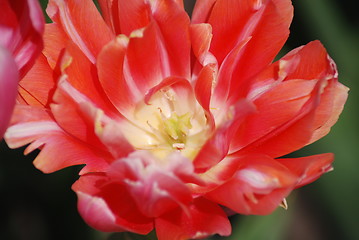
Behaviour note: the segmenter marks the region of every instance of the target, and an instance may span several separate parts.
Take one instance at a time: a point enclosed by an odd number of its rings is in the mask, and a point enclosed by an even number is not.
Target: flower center
[[[172,89],[168,89],[159,91],[152,96],[148,104],[142,102],[137,105],[133,113],[132,125],[124,127],[123,131],[125,136],[136,149],[142,149],[151,151],[156,156],[162,159],[174,151],[178,151],[186,157],[193,159],[207,139],[209,134],[209,130],[204,112],[202,108],[193,97],[183,97],[179,98],[178,94]]]
[[[191,122],[191,116],[189,113],[179,116],[175,112],[169,117],[171,118],[165,118],[164,115],[162,120],[163,122],[164,137],[167,138],[168,143],[175,149],[181,150],[185,147],[186,139],[187,136],[189,132],[192,127]]]

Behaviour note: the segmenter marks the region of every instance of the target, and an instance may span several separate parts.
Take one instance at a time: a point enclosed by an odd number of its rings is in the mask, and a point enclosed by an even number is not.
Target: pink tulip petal
[[[1,103],[0,112],[0,138],[2,138],[5,131],[9,123],[13,110],[17,93],[17,87],[18,79],[19,75],[17,66],[11,54],[5,49],[0,46],[0,105]]]

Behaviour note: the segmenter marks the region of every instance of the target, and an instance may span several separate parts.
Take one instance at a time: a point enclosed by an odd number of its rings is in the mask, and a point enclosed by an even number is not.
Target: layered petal
[[[278,162],[285,166],[294,174],[299,178],[296,184],[296,187],[300,187],[307,184],[311,183],[317,179],[323,174],[332,170],[333,170],[331,163],[332,163],[334,159],[334,155],[330,153],[320,154],[307,157],[297,158],[286,158],[278,159]]]
[[[224,211],[216,204],[204,198],[195,198],[189,208],[188,212],[185,212],[180,209],[177,209],[156,219],[155,223],[158,240],[174,239],[175,240],[196,239],[200,239],[216,234],[223,236],[228,236],[231,232],[231,228],[230,223]]]
[[[49,65],[45,56],[41,54],[36,61],[34,65],[31,69],[26,75],[19,83],[19,90],[18,101],[24,104],[35,106],[39,106],[48,107],[51,101],[54,91],[56,84],[56,82],[53,75],[53,71]]]
[[[312,139],[324,135],[333,123],[328,117],[336,119],[342,108],[347,96],[347,89],[338,84],[336,68],[323,47],[318,41],[314,41],[289,53],[281,60],[262,72],[255,81],[248,95],[254,102],[259,110],[258,113],[248,118],[248,122],[246,122],[236,135],[237,137],[232,144],[232,152],[251,151],[263,152],[273,157],[279,157],[296,150],[312,142]],[[336,97],[329,97],[334,91],[337,91]],[[321,131],[321,125],[328,124]],[[249,140],[253,138],[246,134],[248,133],[256,139]],[[269,74],[275,70],[274,76]],[[278,108],[276,111],[276,104]]]
[[[217,129],[211,138],[207,140],[203,147],[194,160],[194,164],[197,169],[197,171],[202,172],[213,166],[222,160],[228,153],[231,142],[237,130],[241,125],[246,117],[255,111],[255,106],[245,100],[243,100],[236,105],[234,109],[229,109],[233,111],[228,114],[229,119],[225,120],[222,126],[217,126]]]
[[[37,149],[41,150],[34,162],[35,166],[46,173],[77,164],[85,165],[72,188],[78,196],[78,208],[81,215],[89,225],[101,231],[128,231],[144,235],[155,229],[159,240],[178,239],[200,239],[215,234],[228,236],[232,230],[226,213],[233,212],[244,214],[269,214],[296,188],[308,184],[332,169],[333,154],[322,154],[300,158],[280,158],[324,136],[338,119],[347,97],[347,88],[339,83],[336,65],[319,41],[315,41],[291,51],[277,62],[271,63],[288,36],[293,9],[290,0],[197,0],[191,21],[184,9],[182,0],[99,0],[100,13],[91,0],[50,0],[47,12],[54,22],[45,27],[45,48],[33,67],[20,82],[16,108],[5,138],[11,148],[27,145],[25,154]],[[4,51],[0,48],[0,59],[9,72],[0,67],[0,80],[16,78],[15,62],[2,58]],[[19,1],[3,4],[8,14],[0,19],[8,26],[18,29],[17,15],[12,11]],[[24,32],[32,31],[30,25],[22,22]],[[41,27],[34,27],[36,33],[41,33]],[[15,31],[7,31],[7,37],[11,35]]]
[[[149,217],[157,217],[176,207],[182,207],[186,212],[187,205],[192,199],[189,189],[186,187],[181,178],[188,180],[193,174],[193,168],[189,160],[178,154],[174,154],[168,157],[168,165],[155,162],[157,161],[151,154],[141,151],[143,152],[135,152],[126,158],[112,164],[111,168],[108,172],[108,174],[113,180],[124,183],[132,197],[134,198],[138,208],[143,214]],[[190,171],[186,172],[186,173],[182,171],[180,175],[176,177],[176,174],[180,168],[184,168]]]
[[[53,0],[48,3],[47,13],[53,21],[61,26],[63,31],[67,34],[68,38],[72,40],[82,51],[91,62],[95,63],[97,55],[101,50],[103,46],[114,38],[113,34],[105,23],[93,2],[89,0],[80,1],[72,0],[67,1],[61,0]]]
[[[89,225],[99,230],[108,232],[119,231],[129,231],[142,234],[148,234],[153,228],[153,224],[151,219],[144,216],[141,212],[137,210],[134,199],[128,194],[126,187],[110,180],[108,177],[103,174],[97,174],[93,173],[84,175],[73,185],[72,189],[77,193],[78,199],[78,208],[81,215]]]
[[[43,47],[42,35],[44,31],[44,18],[38,1],[26,0],[27,1],[17,0],[13,0],[11,1],[2,1],[1,4],[2,13],[0,17],[0,26],[1,24],[0,32],[1,34],[0,45],[8,49],[13,55],[17,64],[20,74],[20,79],[24,76],[34,63],[38,55],[41,51]]]
[[[292,11],[291,1],[287,0],[276,0],[258,1],[248,0],[244,1],[230,0],[219,0],[215,1],[197,1],[193,14],[193,23],[207,22],[212,26],[213,32],[213,37],[210,50],[217,59],[220,65],[242,42],[249,38],[250,40],[241,54],[240,59],[234,64],[235,70],[231,79],[225,79],[230,83],[229,98],[234,101],[243,96],[250,83],[250,78],[266,67],[272,61],[283,45],[289,34],[289,26],[293,15]],[[223,87],[221,83],[217,85],[218,90]]]
[[[108,164],[106,160],[106,153],[98,151],[85,144],[79,140],[70,136],[62,130],[50,115],[48,111],[38,106],[17,105],[14,111],[12,122],[5,135],[5,139],[10,148],[17,148],[32,143],[25,149],[25,154],[28,154],[37,148],[42,149],[34,161],[34,165],[43,172],[48,173],[56,171],[66,167],[81,164],[88,164],[82,171],[100,171],[105,169]]]
[[[242,158],[237,172],[233,178],[212,191],[206,194],[209,199],[227,207],[238,213],[245,214],[250,214],[263,215],[271,213],[292,190],[297,182],[297,177],[283,165],[267,156],[263,155],[254,154]]]

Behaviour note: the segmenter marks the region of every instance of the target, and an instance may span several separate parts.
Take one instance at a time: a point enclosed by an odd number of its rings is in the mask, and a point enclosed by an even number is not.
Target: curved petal
[[[118,21],[120,20],[115,17],[115,16],[119,16],[118,9],[118,0],[99,0],[97,1],[101,10],[101,14],[109,28],[111,29],[114,34],[119,34],[121,33],[119,23]]]
[[[169,62],[171,69],[171,75],[178,76],[189,79],[190,75],[190,55],[191,51],[190,32],[189,28],[190,20],[187,14],[184,10],[182,0],[170,0],[158,1],[156,3],[152,3],[152,7],[153,15],[159,27],[165,45],[169,56]],[[178,34],[179,31],[182,34]]]
[[[55,69],[58,61],[61,56],[62,51],[66,46],[67,38],[66,34],[59,25],[60,24],[54,23],[50,23],[45,25],[45,30],[43,38],[44,40],[44,48],[42,53],[43,53],[52,69]]]
[[[193,11],[191,21],[192,19],[192,23],[203,23],[208,22],[208,19],[211,13],[213,7],[217,0],[197,0]]]
[[[51,104],[51,112],[59,127],[60,127],[69,135],[81,140],[84,144],[92,146],[93,148],[105,150],[106,148],[99,140],[95,132],[96,119],[96,115],[100,114],[98,109],[94,110],[96,113],[92,114],[89,109],[82,106],[85,105],[92,105],[93,103],[88,98],[77,91],[67,82],[65,78],[61,78],[59,82],[53,98],[54,103]]]
[[[140,213],[134,203],[134,199],[129,195],[125,187],[119,184],[113,183],[106,175],[99,173],[94,173],[81,176],[79,180],[71,187],[77,193],[78,199],[78,210],[85,221],[91,226],[99,230],[111,232],[116,231],[129,231],[141,234],[147,234],[152,230],[153,226],[152,219],[147,218]]]
[[[34,1],[28,0],[24,1],[20,0],[14,0],[10,1],[2,1],[1,5],[2,11],[0,18],[0,22],[2,26],[0,31],[1,33],[0,45],[9,49],[12,53],[18,66],[20,74],[20,79],[24,76],[34,63],[38,55],[41,51],[43,47],[42,35],[44,30],[44,18],[38,1]]]
[[[136,100],[133,92],[130,87],[127,83],[124,77],[124,61],[125,55],[127,50],[128,38],[120,34],[116,39],[105,46],[100,53],[97,60],[97,67],[99,80],[102,87],[108,98],[121,114],[126,115],[127,112],[135,107]]]
[[[308,102],[317,83],[317,80],[293,80],[291,81],[286,81],[270,89],[254,101],[257,108],[257,112],[246,119],[244,123],[235,135],[235,137],[231,143],[231,152],[235,152],[248,145],[249,144],[253,143],[270,132],[277,131],[284,124],[296,117],[301,111],[304,105]]]
[[[203,23],[201,24],[192,24],[190,27],[190,34],[191,38],[192,50],[199,63],[201,66],[198,66],[198,64],[193,66],[192,75],[196,76],[198,74],[199,68],[200,70],[202,66],[206,67],[208,64],[213,65],[214,69],[218,70],[218,64],[216,59],[213,55],[213,54],[209,52],[211,41],[213,36],[212,31],[212,27],[208,24]],[[213,84],[215,83],[214,81]]]
[[[229,120],[225,121],[221,126],[219,126],[213,135],[204,145],[194,160],[193,164],[195,165],[196,171],[201,172],[205,171],[219,162],[227,155],[232,139],[237,130],[243,122],[246,117],[255,111],[254,105],[249,102],[245,100],[241,100],[235,107],[232,112],[227,115],[233,114],[233,116],[229,116]]]
[[[68,36],[81,50],[92,63],[96,63],[96,58],[103,46],[114,38],[113,34],[105,23],[93,2],[89,0],[78,1],[74,0],[70,0],[66,1],[62,0],[51,0],[48,5],[47,12],[51,19],[62,26],[62,29],[66,32]]]
[[[314,126],[315,130],[308,144],[316,141],[324,136],[328,134],[331,128],[337,121],[343,109],[348,96],[348,91],[349,89],[345,86],[336,81],[329,84],[322,95],[322,98],[316,111],[314,118]]]
[[[206,197],[239,213],[244,214],[252,214],[265,215],[271,213],[292,190],[297,182],[297,177],[284,166],[273,159],[264,155],[254,154],[242,159],[241,166],[234,177],[231,180],[212,191],[206,194]]]
[[[37,59],[35,63],[28,73],[26,74],[24,78],[20,80],[19,85],[19,92],[18,101],[24,104],[35,106],[39,106],[48,107],[55,88],[55,81],[53,77],[54,73],[47,61],[47,59],[42,53]]]
[[[337,88],[337,75],[336,67],[319,41],[314,41],[304,46],[297,48],[282,58],[281,62],[274,64],[267,69],[275,70],[275,73],[270,77],[269,71],[265,70],[262,76],[260,73],[255,85],[259,87],[248,94],[254,97],[254,102],[260,103],[264,99],[262,113],[264,114],[271,109],[270,105],[274,103],[280,97],[288,98],[282,102],[291,107],[281,107],[267,115],[268,121],[263,123],[259,123],[252,127],[260,129],[262,131],[248,131],[251,135],[260,137],[237,153],[243,155],[243,151],[256,152],[261,152],[274,157],[279,157],[294,151],[312,142],[316,138],[313,134],[318,130],[316,137],[324,136],[319,133],[325,134],[333,122],[329,122],[327,127],[323,128],[321,133],[320,127],[329,119],[328,113],[334,111],[333,120],[337,118],[338,115],[341,111],[347,95],[347,89],[343,87],[338,88],[339,93],[337,100],[328,98],[332,90]],[[265,101],[267,94],[275,93],[275,91],[293,85],[299,84],[297,88],[295,87],[281,93],[275,94]],[[275,127],[266,126],[267,123],[271,124],[278,120],[279,125]],[[244,127],[238,135],[249,136],[243,133],[247,131]],[[295,110],[285,118],[279,119],[292,110]],[[246,136],[241,140],[239,136],[236,141],[247,141]],[[302,105],[301,109],[295,114],[300,105]],[[240,149],[239,144],[235,150]],[[263,115],[260,119],[265,119]],[[296,101],[299,105],[295,106]],[[267,132],[269,134],[261,134]],[[233,146],[237,145],[233,142]]]
[[[5,139],[10,148],[17,148],[25,145],[31,143],[25,150],[25,154],[29,153],[37,148],[42,149],[34,161],[34,165],[43,172],[48,173],[56,171],[69,166],[81,164],[88,164],[81,172],[92,171],[99,171],[105,169],[108,165],[105,153],[97,151],[65,133],[57,124],[43,107],[23,105],[17,105],[14,112],[11,125],[5,135]]]
[[[118,117],[118,112],[113,106],[108,99],[108,98],[103,90],[100,85],[95,65],[92,64],[80,50],[76,45],[70,43],[66,46],[66,50],[62,55],[59,61],[60,75],[59,79],[64,78],[75,90],[79,92],[87,98],[82,100],[85,101],[89,100],[97,107],[102,109],[109,116],[114,118]],[[76,100],[79,101],[80,99]]]
[[[13,110],[15,103],[17,92],[17,86],[19,78],[18,68],[10,52],[0,46],[0,105],[1,103],[0,110],[0,139],[2,138],[5,131],[9,123]]]
[[[241,1],[233,0],[220,0],[215,1],[198,0],[193,13],[193,19],[194,23],[207,22],[213,27],[213,38],[211,47],[211,51],[216,57],[220,64],[233,47],[238,43],[251,36],[252,36],[251,46],[247,50],[245,60],[241,61],[243,69],[249,67],[246,72],[242,72],[243,76],[254,73],[253,68],[259,69],[262,68],[272,61],[274,57],[283,45],[289,33],[288,27],[292,19],[292,10],[291,1],[287,0],[262,0],[264,1],[250,0]]]
[[[180,209],[175,210],[155,219],[155,223],[158,240],[176,239],[180,240],[191,239],[201,239],[217,233],[222,236],[228,236],[231,232],[231,225],[224,211],[216,204],[204,198],[195,198],[189,208],[188,214]]]
[[[306,157],[296,158],[288,158],[278,159],[279,163],[285,166],[294,174],[298,177],[298,181],[296,184],[297,188],[310,183],[317,179],[323,174],[332,170],[333,170],[331,163],[332,163],[334,159],[334,155],[331,153],[326,153],[324,154],[320,154]]]
[[[140,212],[148,217],[157,217],[179,206],[186,209],[186,205],[191,201],[192,197],[189,190],[181,179],[174,174],[177,173],[171,170],[168,165],[164,165],[158,164],[152,155],[144,151],[138,151],[131,154],[127,157],[113,163],[108,171],[108,175],[113,179],[124,183],[127,187],[129,192],[134,199]],[[169,157],[167,164],[171,161],[175,162],[179,165],[170,167],[172,168],[185,167],[190,164],[189,160],[178,154],[174,154]],[[185,173],[190,177],[193,173],[193,168],[191,172]]]

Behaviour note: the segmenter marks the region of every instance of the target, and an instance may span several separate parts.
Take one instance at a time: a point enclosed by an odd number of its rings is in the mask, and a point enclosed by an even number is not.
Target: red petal
[[[243,68],[249,67],[244,75],[249,74],[254,74],[253,70],[265,66],[273,59],[284,43],[289,33],[288,29],[292,16],[292,11],[291,2],[287,0],[263,1],[245,0],[247,1],[227,0],[217,0],[215,3],[206,1],[198,1],[194,10],[193,17],[195,23],[203,22],[207,22],[212,25],[214,35],[211,50],[217,58],[220,63],[237,43],[242,41],[250,36],[254,36],[251,42],[251,46],[248,50],[247,57],[245,58],[248,62],[242,62]],[[208,21],[206,19],[210,13]]]
[[[208,19],[211,13],[213,7],[217,0],[197,0],[192,14],[192,18],[191,18],[193,23],[201,23],[208,22]]]
[[[55,68],[63,48],[67,47],[66,46],[67,37],[66,34],[58,24],[55,23],[45,24],[45,32],[43,37],[44,39],[44,44],[43,55],[45,55],[49,65],[50,65],[52,69],[56,69]]]
[[[195,85],[195,90],[196,98],[198,102],[206,112],[207,124],[212,128],[210,129],[214,129],[215,125],[214,120],[215,122],[215,120],[211,112],[210,105],[211,98],[212,94],[213,85],[215,81],[217,75],[216,66],[213,64],[208,64],[200,71],[197,79]]]
[[[183,1],[179,0],[169,1],[157,1],[157,2],[153,4],[153,15],[158,25],[162,35],[164,44],[166,48],[168,53],[169,63],[171,67],[171,75],[183,77],[189,79],[190,77],[190,60],[191,46],[189,28],[190,21],[188,16],[183,7]],[[180,32],[182,34],[177,34]]]
[[[133,0],[129,1],[121,0],[117,0],[118,7],[118,11],[116,15],[112,15],[113,19],[114,18],[118,17],[119,27],[115,28],[121,31],[116,33],[121,33],[129,36],[133,30],[142,28],[146,26],[150,23],[151,11],[150,4],[146,4],[146,2],[142,0]],[[117,22],[117,18],[112,21]],[[114,8],[113,11],[117,11]]]
[[[50,67],[45,56],[41,54],[38,58],[34,65],[31,69],[19,83],[19,100],[25,103],[30,105],[48,107],[55,87],[55,81],[53,78],[53,71]]]
[[[192,24],[190,27],[192,49],[195,56],[198,60],[201,65],[205,66],[210,63],[217,65],[217,61],[215,58],[209,51],[210,46],[212,38],[212,29],[211,25],[207,24]]]
[[[36,158],[34,162],[35,166],[45,173],[53,172],[66,167],[79,164],[88,164],[82,171],[97,171],[105,169],[108,165],[105,158],[106,154],[102,152],[96,152],[96,150],[65,133],[49,115],[47,111],[41,107],[17,105],[13,114],[12,125],[8,130],[5,136],[6,141],[11,148],[16,148],[31,143],[25,151],[25,154],[29,153],[37,148],[41,149],[40,153]]]
[[[235,94],[239,91],[233,89],[234,80],[235,81],[239,80],[232,76],[241,76],[239,75],[234,75],[237,66],[240,62],[247,45],[251,38],[249,37],[238,43],[226,57],[223,61],[220,67],[218,75],[218,81],[214,93],[216,98],[220,101],[226,102],[227,105],[231,105],[235,103],[233,100],[228,103],[228,99],[233,98],[233,94]]]
[[[294,80],[290,81],[286,81],[272,88],[263,94],[257,99],[254,102],[257,108],[257,112],[247,118],[239,130],[235,135],[236,136],[231,144],[231,151],[235,152],[272,132],[276,132],[285,124],[297,116],[301,111],[305,103],[309,100],[317,81],[299,80]]]
[[[214,234],[218,234],[222,236],[228,236],[231,232],[231,228],[229,220],[223,210],[217,205],[203,198],[196,198],[192,203],[187,214],[179,209],[171,212],[156,219],[155,222],[158,240],[169,240],[167,239],[176,240],[195,239],[207,237]]]
[[[95,133],[95,128],[96,120],[94,116],[89,116],[80,106],[85,103],[90,104],[92,103],[84,96],[80,93],[75,90],[66,80],[62,79],[59,83],[55,93],[53,99],[55,103],[51,104],[51,112],[57,123],[67,134],[74,137],[95,149],[99,149],[106,150],[105,146],[101,143]],[[81,99],[82,97],[82,101],[77,99]]]
[[[133,109],[136,101],[134,96],[123,75],[124,59],[126,53],[128,40],[125,36],[121,36],[104,47],[98,57],[97,61],[97,65],[99,80],[105,92],[109,99],[116,108],[125,116],[129,109]]]
[[[167,164],[159,164],[155,158],[150,153],[143,151],[138,151],[131,154],[127,157],[119,160],[113,163],[108,171],[108,175],[114,180],[122,182],[127,186],[129,192],[135,200],[140,211],[148,217],[157,217],[177,207],[186,208],[192,197],[190,192],[185,183],[181,180],[194,179],[193,167],[190,161],[179,154],[174,153],[165,160]],[[181,171],[181,167],[189,172],[185,172]]]
[[[80,177],[80,178],[71,188],[78,194],[78,208],[81,215],[90,226],[102,231],[129,231],[141,234],[147,234],[152,230],[153,226],[152,220],[142,215],[137,209],[132,198],[130,196],[124,186],[112,183],[105,175],[99,174],[88,174]]]
[[[148,90],[148,89],[156,85],[164,78],[170,75],[170,70],[168,54],[164,46],[164,44],[159,35],[159,28],[154,24],[152,24],[146,28],[139,36],[131,38],[128,46],[124,72],[126,81],[131,90],[139,100]]]
[[[102,16],[107,24],[114,34],[118,34],[121,33],[119,23],[119,19],[115,18],[115,16],[119,16],[118,9],[118,0],[98,0],[99,6],[100,7]]]
[[[235,211],[242,214],[256,214],[263,215],[271,213],[291,191],[294,187],[297,181],[296,176],[290,172],[287,168],[280,164],[275,160],[264,155],[248,155],[242,159],[241,166],[236,175],[229,181],[211,192],[206,194],[210,199]]]
[[[234,110],[234,116],[219,127],[216,130],[212,137],[207,141],[198,154],[195,159],[193,163],[198,171],[203,171],[213,166],[219,162],[227,155],[231,141],[238,128],[243,122],[245,118],[250,114],[254,112],[255,108],[250,102],[244,100],[237,103]]]
[[[263,102],[263,114],[268,110],[265,109],[271,109],[270,104],[279,97],[288,97],[288,104],[293,100],[292,97],[298,97],[299,103],[306,98],[310,97],[303,106],[301,110],[291,118],[276,127],[273,125],[271,132],[255,141],[243,151],[252,151],[261,152],[274,157],[282,156],[298,149],[310,143],[317,138],[326,134],[333,122],[341,111],[347,95],[345,87],[338,87],[339,96],[336,101],[334,97],[330,99],[331,91],[333,91],[333,86],[337,86],[337,74],[335,65],[326,52],[322,45],[318,41],[314,41],[289,53],[278,63],[274,64],[258,76],[258,78],[253,86],[261,86],[249,93],[249,96],[255,98],[255,102],[260,102],[262,97],[264,101],[266,95],[280,86],[290,85],[301,82],[302,86],[297,89],[292,89],[285,93],[275,94]],[[278,116],[288,112],[294,109],[284,107],[277,109],[276,113],[271,113],[268,117],[270,124],[276,121]],[[260,127],[266,125],[266,123],[253,125],[252,130],[248,132],[260,135],[262,131],[266,131]],[[320,128],[329,117],[327,114],[334,110],[333,118],[321,132]],[[316,85],[308,95],[308,90],[310,90],[311,81],[317,81]],[[307,97],[299,95],[302,89],[306,89]],[[247,141],[244,139],[238,138],[240,141]],[[314,136],[317,129],[318,135]],[[262,116],[261,119],[267,119]],[[255,130],[258,126],[258,132]],[[331,109],[335,106],[335,110]]]
[[[331,128],[337,121],[343,109],[348,96],[348,88],[334,80],[327,88],[321,97],[321,101],[316,111],[314,119],[314,123],[315,131],[314,131],[311,139],[308,144],[316,141],[324,136],[328,134]]]
[[[82,101],[91,101],[96,107],[100,108],[108,115],[115,118],[118,117],[118,112],[108,100],[106,94],[102,91],[95,67],[75,45],[70,44],[66,46],[66,51],[62,56],[60,64],[61,72],[63,74],[62,78],[66,78],[70,85],[86,97],[86,100],[82,98]]]
[[[67,34],[70,39],[78,46],[92,63],[95,63],[98,54],[104,45],[114,38],[113,34],[105,23],[93,2],[89,0],[78,1],[74,0],[63,1],[57,0],[53,0],[48,3],[47,13],[54,22],[61,24],[62,28]]]
[[[333,169],[331,165],[334,159],[334,155],[331,153],[326,153],[322,154],[305,157],[297,158],[292,158],[278,159],[278,162],[282,164],[288,168],[292,173],[298,176],[298,180],[296,187],[300,187],[308,184],[316,180],[323,174]]]

